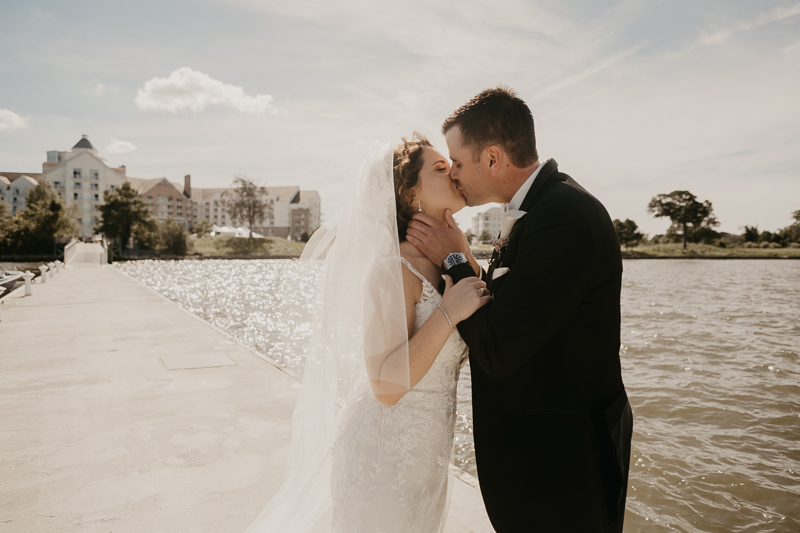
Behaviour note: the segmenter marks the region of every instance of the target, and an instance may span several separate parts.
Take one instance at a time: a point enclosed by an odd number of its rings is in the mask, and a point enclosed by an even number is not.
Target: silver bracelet
[[[448,314],[441,304],[437,305],[437,306],[443,313],[449,325],[452,334],[454,331],[454,329],[451,321]]]

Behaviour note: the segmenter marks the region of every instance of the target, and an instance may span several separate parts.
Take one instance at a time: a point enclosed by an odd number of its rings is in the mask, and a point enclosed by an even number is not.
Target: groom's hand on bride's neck
[[[457,252],[465,253],[470,258],[469,247],[465,237],[458,227],[449,209],[444,212],[446,225],[423,213],[415,213],[409,224],[406,236],[406,240],[424,254],[434,264],[441,266],[447,256],[452,253]]]

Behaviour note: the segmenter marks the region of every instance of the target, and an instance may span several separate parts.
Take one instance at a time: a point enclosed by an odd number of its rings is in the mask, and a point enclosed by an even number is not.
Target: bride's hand
[[[462,280],[454,285],[450,276],[444,276],[446,285],[441,305],[445,308],[450,318],[454,325],[471,316],[476,310],[490,302],[491,298],[484,282],[476,277],[469,277]]]

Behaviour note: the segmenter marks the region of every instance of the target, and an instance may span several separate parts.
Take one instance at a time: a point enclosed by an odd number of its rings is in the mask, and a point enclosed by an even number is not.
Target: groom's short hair
[[[487,146],[498,145],[508,154],[513,165],[519,168],[526,168],[538,160],[533,117],[526,103],[517,96],[512,88],[501,86],[482,91],[459,107],[446,118],[442,126],[442,133],[445,134],[454,127],[459,127],[464,145],[471,148],[475,162]]]

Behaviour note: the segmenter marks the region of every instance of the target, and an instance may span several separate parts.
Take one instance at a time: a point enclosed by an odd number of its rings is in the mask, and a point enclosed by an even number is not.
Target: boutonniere
[[[491,245],[495,251],[499,253],[500,252],[507,246],[509,242],[509,238],[499,238],[492,241]]]
[[[501,261],[502,252],[506,249],[510,241],[510,237],[518,220],[528,213],[520,210],[508,210],[503,215],[501,222],[501,232],[499,237],[490,243],[495,252],[490,266],[494,266]]]

